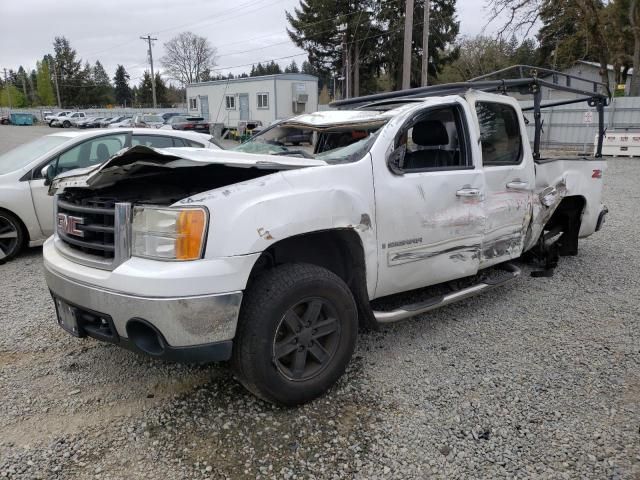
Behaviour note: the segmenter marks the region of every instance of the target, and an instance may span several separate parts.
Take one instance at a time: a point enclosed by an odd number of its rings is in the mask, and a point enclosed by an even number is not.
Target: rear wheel
[[[70,128],[71,124],[70,121],[66,120],[67,121],[64,121],[62,125],[64,129],[65,128]]]
[[[17,218],[8,212],[0,211],[0,264],[13,258],[22,248],[24,241],[24,235],[21,224]]]
[[[343,373],[354,351],[357,334],[357,312],[355,302],[347,285],[337,276],[324,268],[305,264],[288,264],[276,268],[259,277],[247,291],[242,306],[238,330],[235,342],[232,362],[234,370],[241,383],[254,394],[269,402],[289,406],[305,403],[321,395],[334,384]]]
[[[54,122],[52,121],[49,122],[49,127],[52,128],[53,128],[54,124],[53,126]]]

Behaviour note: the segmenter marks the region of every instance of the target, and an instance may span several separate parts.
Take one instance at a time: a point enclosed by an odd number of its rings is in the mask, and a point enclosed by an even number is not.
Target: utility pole
[[[424,0],[424,10],[423,33],[423,46],[422,69],[422,86],[428,86],[428,80],[429,46],[429,39],[430,17],[430,0]]]
[[[5,67],[4,70],[5,88],[7,93],[8,105],[9,109],[13,108],[12,107],[11,103],[11,99],[10,90],[7,78],[7,70]]]
[[[58,108],[63,108],[61,107],[60,90],[59,92],[58,78],[56,66],[55,61],[53,63],[54,80],[55,88],[56,88],[57,104]],[[51,70],[51,63],[49,60],[49,67]]]
[[[405,15],[404,36],[403,59],[402,82],[402,89],[406,89],[410,88],[411,69],[412,45],[413,17],[414,1],[412,0],[406,0]]]
[[[155,109],[157,108],[156,91],[155,78],[153,64],[152,50],[152,46],[151,42],[157,40],[157,38],[154,38],[149,35],[145,37],[140,37],[140,39],[147,41],[149,46],[148,51],[149,59],[150,63],[151,77],[152,86],[153,108]]]

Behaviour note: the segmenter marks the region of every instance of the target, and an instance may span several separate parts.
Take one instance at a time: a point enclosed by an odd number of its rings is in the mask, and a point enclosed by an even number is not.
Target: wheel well
[[[249,282],[267,270],[286,263],[306,263],[323,267],[337,275],[348,285],[357,303],[360,325],[366,328],[377,328],[377,323],[373,315],[369,302],[366,280],[366,266],[364,256],[364,250],[359,236],[353,229],[337,229],[297,235],[277,242],[264,251],[254,266],[250,276]]]
[[[560,255],[576,255],[578,250],[578,240],[582,217],[586,203],[586,199],[581,196],[570,196],[564,197],[545,227],[546,230],[558,229],[562,231],[562,235],[558,241],[558,245],[560,249]]]
[[[4,212],[16,218],[23,233],[23,243],[22,247],[27,246],[30,240],[30,236],[25,224],[19,216],[13,212],[7,209],[0,207],[0,213]]]

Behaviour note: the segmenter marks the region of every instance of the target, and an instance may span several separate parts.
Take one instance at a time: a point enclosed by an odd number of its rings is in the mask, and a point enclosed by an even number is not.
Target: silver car
[[[71,170],[100,164],[122,149],[130,146],[143,145],[156,148],[187,147],[220,149],[219,145],[213,142],[210,136],[192,132],[128,128],[130,129],[79,131],[65,131],[45,136],[0,155],[0,263],[12,258],[25,246],[39,246],[53,233],[53,198],[48,195],[48,187],[44,184],[48,169],[55,169],[48,175],[56,175]]]

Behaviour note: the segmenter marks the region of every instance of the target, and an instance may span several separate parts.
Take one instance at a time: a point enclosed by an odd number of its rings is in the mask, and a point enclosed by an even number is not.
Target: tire
[[[65,128],[70,128],[71,124],[69,121],[65,121],[62,123],[62,127]]]
[[[53,128],[53,121],[50,121],[49,123],[49,127],[52,128]]]
[[[324,268],[307,264],[287,264],[270,270],[256,279],[246,291],[242,304],[232,358],[232,367],[239,381],[251,392],[266,401],[283,406],[294,406],[308,402],[322,395],[333,385],[344,372],[355,348],[358,328],[357,311],[355,301],[348,287],[342,279]],[[304,362],[303,369],[296,368],[296,359],[302,359],[298,366]],[[299,330],[294,333],[293,325]],[[324,355],[324,362],[319,361]]]
[[[25,235],[20,221],[12,214],[8,212],[0,210],[0,264],[1,264],[14,258],[21,250],[25,242]]]

